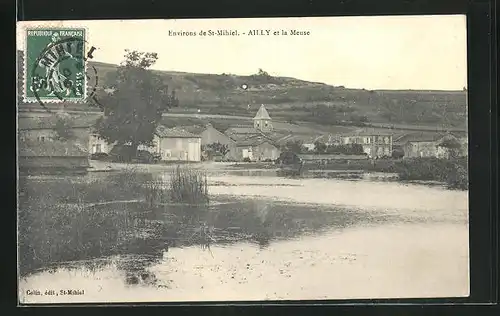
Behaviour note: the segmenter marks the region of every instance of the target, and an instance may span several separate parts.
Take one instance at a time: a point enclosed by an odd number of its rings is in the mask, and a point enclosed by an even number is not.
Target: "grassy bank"
[[[468,159],[465,157],[450,159],[426,158],[402,159],[398,160],[392,159],[364,160],[355,160],[347,162],[333,162],[326,165],[316,164],[304,165],[300,171],[305,172],[312,170],[322,170],[326,171],[333,170],[374,172],[385,172],[398,174],[399,179],[405,181],[434,181],[444,183],[451,189],[468,190]],[[299,167],[298,165],[283,170],[293,175],[298,173]]]
[[[468,190],[468,160],[465,156],[461,158],[448,159],[428,158],[405,159],[396,163],[391,167],[387,169],[387,171],[396,172],[401,180],[437,181],[444,183],[451,189]]]
[[[122,253],[124,251],[130,252],[130,248],[139,241],[160,236],[167,228],[176,231],[178,227],[166,227],[162,220],[169,209],[159,206],[163,204],[196,204],[208,206],[208,193],[206,179],[203,173],[186,168],[174,169],[168,183],[159,183],[152,180],[150,175],[139,173],[131,169],[96,179],[86,180],[81,177],[67,177],[59,179],[34,179],[21,177],[19,185],[18,236],[20,273],[24,276],[40,268],[45,268],[61,262],[83,260]],[[207,207],[198,207],[197,211],[206,211]]]

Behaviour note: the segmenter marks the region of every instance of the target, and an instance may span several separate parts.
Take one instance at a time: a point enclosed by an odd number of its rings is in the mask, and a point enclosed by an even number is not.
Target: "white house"
[[[159,125],[156,130],[153,140],[153,146],[149,147],[143,146],[139,146],[138,149],[142,150],[146,150],[152,153],[160,155],[162,161],[182,161],[197,162],[201,161],[201,137],[188,132],[180,128],[167,128],[163,125]]]

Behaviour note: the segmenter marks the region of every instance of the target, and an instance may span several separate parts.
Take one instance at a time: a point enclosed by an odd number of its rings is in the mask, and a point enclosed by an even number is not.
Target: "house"
[[[60,173],[85,174],[89,166],[88,153],[72,142],[55,140],[49,141],[25,140],[19,142],[18,155],[19,173],[49,173],[47,174]]]
[[[237,141],[234,145],[229,148],[229,152],[226,156],[231,160],[240,161],[245,159],[249,159],[251,161],[255,161],[276,160],[279,156],[281,152],[277,146],[273,142],[267,138],[262,136],[254,136],[241,140]]]
[[[140,150],[146,150],[154,154],[159,154],[162,161],[178,161],[197,162],[201,161],[201,137],[179,128],[168,128],[160,124],[156,129],[153,139],[153,146],[147,147],[142,145],[137,148]]]
[[[393,139],[391,133],[370,128],[363,128],[353,132],[341,134],[335,137],[332,137],[330,141],[327,145],[333,144],[338,145],[358,144],[362,146],[365,153],[371,158],[391,157],[393,149]]]
[[[61,127],[60,123],[63,121],[67,123],[68,130],[71,134],[70,142],[71,141],[82,150],[88,153],[93,153],[92,140],[92,129],[99,116],[93,115],[81,115],[77,116],[63,115],[59,114],[45,117],[18,117],[18,135],[19,141],[36,141],[41,142],[54,141],[58,140],[61,132]]]
[[[451,151],[456,149],[458,156],[466,156],[468,152],[467,146],[468,142],[466,137],[457,137],[450,133],[415,132],[403,135],[397,138],[395,141],[402,146],[405,158],[431,157],[440,158],[444,158],[449,157]]]
[[[231,146],[234,142],[230,137],[213,127],[212,124],[209,123],[205,125],[181,126],[176,128],[182,129],[188,132],[201,137],[201,145],[207,145],[215,143]]]
[[[276,142],[280,147],[284,147],[288,145],[286,144],[293,143],[300,143],[303,148],[308,151],[314,151],[316,141],[319,141],[324,142],[325,138],[325,135],[320,135],[298,134],[287,134],[287,135],[276,140]]]

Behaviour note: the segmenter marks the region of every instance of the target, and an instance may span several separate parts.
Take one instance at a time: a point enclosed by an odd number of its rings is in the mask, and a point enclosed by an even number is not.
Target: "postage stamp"
[[[24,81],[24,93],[23,98],[25,102],[80,102],[85,100],[87,87],[85,71],[86,63],[85,57],[86,31],[84,28],[47,28],[43,29],[26,29],[25,50]]]

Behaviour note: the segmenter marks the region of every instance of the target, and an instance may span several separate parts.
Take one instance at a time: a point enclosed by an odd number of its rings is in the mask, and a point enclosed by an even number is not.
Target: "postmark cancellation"
[[[85,56],[86,42],[86,28],[67,28],[47,27],[45,28],[27,28],[24,33],[25,39],[23,77],[23,102],[53,103],[62,102],[81,102],[85,100],[87,92],[86,60]]]

